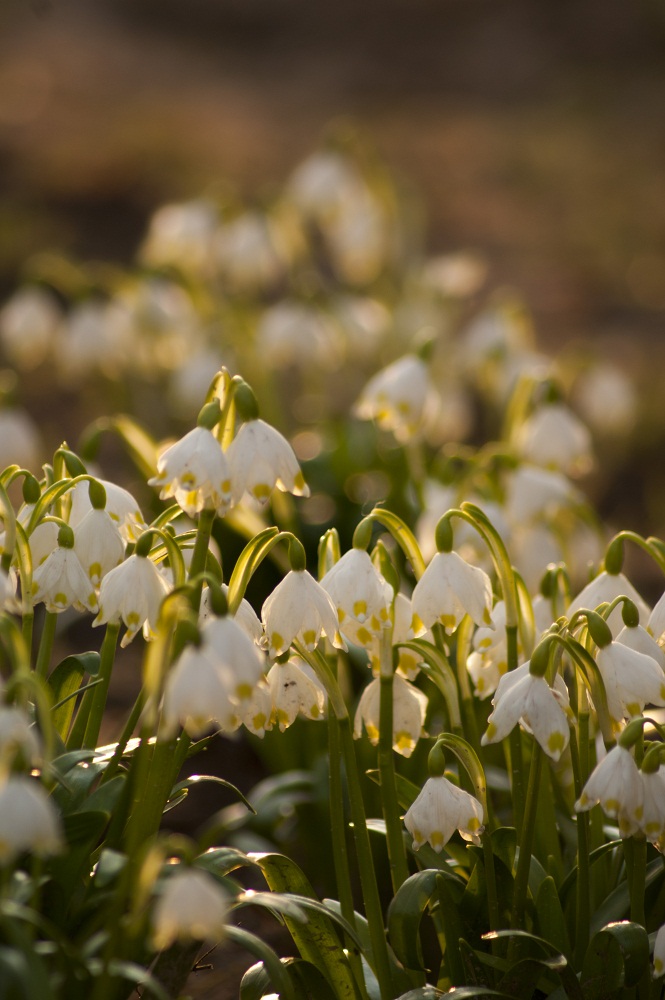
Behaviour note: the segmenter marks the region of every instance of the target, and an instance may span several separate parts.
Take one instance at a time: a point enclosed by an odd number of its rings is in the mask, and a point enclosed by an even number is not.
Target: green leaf
[[[370,967],[373,963],[373,953],[369,925],[365,917],[354,911],[354,925],[361,943],[361,949],[365,979],[365,984],[369,1000],[380,1000],[380,992],[378,982]],[[391,980],[395,989],[408,989],[412,984],[412,978],[398,961],[391,947],[388,946],[388,956],[391,973]],[[330,899],[325,899],[322,904],[329,910],[337,914],[341,914],[341,906],[338,900]]]
[[[208,850],[196,860],[196,866],[203,868],[216,875],[223,876],[241,867],[259,867],[258,863],[241,851],[230,847],[224,847]]]
[[[586,1000],[602,1000],[619,994],[624,985],[629,988],[637,985],[649,964],[649,942],[647,933],[641,925],[630,921],[621,921],[608,924],[593,936],[583,962],[581,980]]]
[[[238,797],[251,813],[256,814],[256,810],[237,787],[230,782],[220,777],[208,775],[192,775],[175,785],[171,793],[172,797],[184,789],[187,790],[191,787],[204,783],[213,783],[229,789]]]
[[[607,925],[621,920],[628,914],[630,907],[629,887],[627,882],[623,881],[608,895],[594,913],[592,917],[590,930],[592,935],[599,932]],[[665,869],[660,855],[647,865],[645,880],[645,890],[650,886],[665,877]]]
[[[401,995],[396,1000],[435,1000],[446,995],[444,992],[432,985],[427,985],[409,991]]]
[[[335,1000],[335,995],[330,986],[320,971],[313,965],[301,959],[288,958],[282,960],[283,967],[287,968],[298,1000]],[[269,975],[263,962],[258,962],[245,973],[240,985],[240,1000],[260,1000],[269,993],[274,995]]]
[[[464,891],[464,882],[456,875],[436,869],[426,869],[411,876],[400,886],[389,906],[387,918],[388,934],[391,945],[398,959],[408,968],[421,970],[425,968],[422,957],[420,942],[420,927],[423,916],[434,896],[438,900],[438,878],[447,879],[451,884],[451,892],[460,899]]]
[[[109,962],[108,968],[109,974],[126,980],[136,987],[141,987],[141,996],[146,996],[147,992],[158,1000],[170,1000],[169,995],[161,984],[148,970],[139,964],[125,960],[113,959]]]
[[[303,958],[321,969],[334,988],[339,1000],[356,1000],[357,988],[350,967],[332,923],[332,913],[311,912],[306,923],[302,926],[285,916],[285,921],[293,939]],[[316,897],[309,882],[298,866],[286,856],[278,854],[252,854],[251,858],[260,866],[271,890],[278,892],[293,893],[316,901]]]
[[[538,928],[541,935],[570,960],[572,960],[572,952],[563,910],[561,904],[554,880],[551,876],[547,876],[542,882],[535,899]]]
[[[229,613],[234,614],[244,596],[248,582],[256,568],[278,540],[279,531],[277,527],[272,526],[264,529],[252,538],[244,548],[237,561],[229,581],[228,594]]]
[[[303,908],[292,898],[287,894],[275,892],[258,892],[251,890],[238,896],[233,905],[234,909],[252,905],[263,907],[283,916],[301,923],[307,922],[307,916]]]
[[[52,692],[54,707],[52,711],[53,724],[60,737],[64,740],[69,730],[75,707],[74,697],[81,686],[81,682],[86,674],[94,677],[99,673],[100,655],[97,651],[89,651],[80,654],[68,656],[57,665],[49,677],[48,682]]]
[[[298,1000],[288,973],[276,953],[263,941],[255,935],[239,927],[229,926],[226,931],[226,937],[245,949],[259,959],[265,968],[273,986],[278,992],[282,1000]]]

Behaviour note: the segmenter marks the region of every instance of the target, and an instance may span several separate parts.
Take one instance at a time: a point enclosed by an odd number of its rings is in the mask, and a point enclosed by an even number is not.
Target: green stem
[[[576,895],[575,952],[575,967],[580,968],[588,946],[590,917],[590,890],[588,813],[584,811],[577,815],[577,872]],[[578,800],[585,784],[575,729],[571,727],[570,746],[574,780],[575,796]]]
[[[205,571],[212,529],[216,514],[215,510],[204,509],[200,512],[195,542],[188,575],[190,579],[194,579]],[[197,614],[199,609],[202,584],[198,585],[198,604],[193,600],[193,609]]]
[[[343,791],[341,765],[341,748],[339,723],[334,713],[330,713],[328,720],[329,775],[330,811],[333,859],[338,893],[342,915],[355,930],[356,925],[352,886],[349,866],[345,801]],[[363,996],[363,1000],[367,1000],[361,958],[353,941],[347,940],[347,950],[352,971]]]
[[[515,726],[509,735],[512,792],[514,823],[517,830],[522,830],[524,817],[524,770],[522,750],[521,732],[519,726]],[[518,661],[517,626],[506,626],[507,660],[508,671],[516,669]]]
[[[121,624],[109,623],[106,628],[105,636],[100,651],[99,682],[93,690],[92,704],[88,718],[82,744],[84,748],[96,748],[103,718],[113,666],[115,661],[116,647]]]
[[[354,827],[354,835],[364,901],[381,1000],[392,1000],[394,993],[392,986],[384,922],[370,842],[349,717],[339,720],[342,754],[346,770],[352,819]]]
[[[623,840],[623,849],[626,866],[630,897],[630,920],[646,927],[644,900],[646,872],[647,843],[645,838],[630,837]]]
[[[490,930],[498,930],[500,926],[498,895],[491,837],[490,831],[486,828],[481,837],[484,860],[489,920],[489,926]]]
[[[522,928],[524,912],[528,890],[528,883],[536,819],[538,794],[543,753],[539,745],[534,740],[527,790],[523,821],[519,841],[519,855],[515,880],[513,903],[511,918],[511,928]]]
[[[26,648],[30,656],[31,656],[34,615],[34,611],[23,614],[22,621],[22,633]]]
[[[35,669],[38,676],[46,678],[53,648],[57,622],[57,614],[54,612],[46,612],[45,614],[40,642]]]
[[[129,716],[116,745],[116,748],[104,771],[101,781],[103,783],[110,780],[114,776],[118,769],[120,762],[139,720],[145,704],[145,694],[141,690],[132,708]]]
[[[380,638],[380,695],[378,761],[383,813],[386,826],[386,838],[392,886],[394,894],[408,877],[409,873],[407,864],[397,792],[393,752],[393,679],[391,629],[383,629]]]

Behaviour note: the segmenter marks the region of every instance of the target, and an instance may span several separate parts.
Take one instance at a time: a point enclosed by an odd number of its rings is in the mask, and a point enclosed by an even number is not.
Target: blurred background
[[[314,3],[309,0],[25,0],[3,0],[0,23],[0,288],[6,294],[18,280],[27,255],[54,246],[78,256],[127,260],[135,251],[150,211],[166,200],[189,198],[228,182],[242,195],[271,190],[316,143],[330,120],[348,115],[362,128],[383,158],[417,191],[426,212],[429,247],[436,252],[470,248],[485,254],[495,281],[516,286],[534,311],[538,333],[549,342],[592,336],[659,344],[665,313],[665,72],[665,20],[657,0],[373,0]]]
[[[603,511],[618,521],[627,511],[636,527],[658,531],[665,520],[659,457],[664,438],[657,372],[665,351],[665,71],[665,16],[657,0],[373,0],[315,3],[301,0],[20,0],[5,0],[0,11],[0,298],[5,300],[29,270],[35,255],[55,249],[77,259],[132,262],[152,211],[165,202],[233,193],[240,198],[268,198],[339,118],[351,120],[418,203],[429,253],[479,252],[488,263],[490,285],[515,287],[533,314],[538,341],[548,349],[593,342],[642,382],[646,429]]]

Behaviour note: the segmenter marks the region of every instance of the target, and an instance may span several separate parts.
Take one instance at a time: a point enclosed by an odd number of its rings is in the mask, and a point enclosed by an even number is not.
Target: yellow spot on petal
[[[565,744],[565,739],[563,733],[559,732],[551,732],[547,740],[547,747],[551,756],[555,754],[558,756],[563,751]]]
[[[497,729],[494,723],[489,723],[485,734],[485,738],[489,743],[496,738]]]
[[[303,640],[308,649],[312,649],[316,646],[317,636],[316,631],[311,629],[307,629],[302,634]]]
[[[318,703],[314,703],[310,708],[309,712],[310,718],[315,719],[319,718],[320,714],[320,709]]]
[[[618,800],[611,798],[607,798],[603,804],[605,811],[610,812],[617,812],[619,808],[619,804]]]
[[[285,711],[281,709],[277,709],[276,714],[276,721],[278,722],[280,730],[282,732],[288,727],[289,723],[289,719],[288,715]]]
[[[364,601],[356,601],[353,605],[353,614],[360,622],[364,622],[367,616],[367,603]]]
[[[294,476],[294,490],[301,492],[307,489],[306,483],[301,470]]]
[[[54,597],[53,603],[57,606],[66,607],[69,602],[65,593],[59,592]]]
[[[445,841],[444,842],[443,832],[436,830],[430,832],[429,839],[430,844],[435,850],[440,851],[444,845]]]
[[[395,734],[394,741],[394,746],[397,751],[400,752],[413,749],[415,742],[411,734],[404,731],[400,731]]]
[[[659,958],[654,958],[654,970],[656,975],[660,975],[665,967],[663,961]]]
[[[130,612],[127,616],[125,621],[128,628],[136,629],[136,628],[140,623],[140,617],[137,612]]]
[[[475,814],[467,821],[466,828],[467,830],[472,833],[479,829],[480,825],[480,821]]]
[[[638,821],[642,819],[643,813],[643,805],[642,807],[641,805],[636,808],[634,812],[634,816]]]
[[[485,624],[490,625],[492,624],[491,617],[489,610],[485,606],[483,613],[483,620]]]
[[[231,492],[231,480],[227,479],[221,482],[221,489],[224,494]]]
[[[271,491],[270,485],[261,483],[255,485],[251,492],[259,502],[265,502],[269,498]]]
[[[366,629],[366,628],[362,627],[357,630],[356,634],[356,638],[359,644],[364,646],[370,644],[373,638],[372,634]]]
[[[640,707],[639,703],[635,702],[626,705],[626,709],[631,717],[636,716],[640,714]]]
[[[456,619],[454,615],[446,614],[442,614],[440,617],[440,621],[446,629],[454,629],[456,625]]]
[[[247,700],[251,697],[253,693],[253,689],[251,685],[247,683],[241,683],[236,686],[235,692],[237,697],[241,700]]]
[[[284,646],[284,640],[282,636],[278,632],[273,632],[270,637],[270,648],[276,652],[280,652]]]
[[[365,722],[367,733],[369,738],[372,743],[376,743],[378,741],[379,733],[378,728],[372,724]]]
[[[265,713],[260,712],[251,718],[252,725],[255,730],[260,730],[265,728],[267,720]]]

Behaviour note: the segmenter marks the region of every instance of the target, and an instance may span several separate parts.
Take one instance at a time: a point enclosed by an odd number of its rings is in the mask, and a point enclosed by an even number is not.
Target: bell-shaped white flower
[[[215,724],[225,732],[234,731],[241,724],[236,703],[231,700],[228,680],[211,660],[204,645],[199,646],[187,646],[171,669],[166,680],[162,710],[163,732],[167,735],[175,733],[180,724],[193,739],[199,738]]]
[[[275,224],[270,218],[255,210],[249,210],[222,224],[216,235],[214,249],[216,265],[226,285],[236,292],[255,292],[268,289],[275,285],[284,272],[286,264],[285,256],[280,246]]]
[[[344,357],[344,343],[341,329],[332,316],[311,305],[288,299],[269,307],[259,319],[256,332],[256,353],[270,367],[280,369],[293,365],[305,370],[313,366],[329,371],[338,368]]]
[[[534,465],[522,464],[509,474],[506,485],[506,514],[511,524],[518,525],[535,518],[552,517],[563,508],[570,507],[581,502],[582,498],[581,493],[575,488],[567,477],[560,472]]]
[[[643,788],[643,811],[638,823],[648,842],[655,843],[665,836],[665,769],[661,766],[655,771],[648,771],[640,770],[639,773]]]
[[[147,527],[143,515],[137,502],[130,492],[112,482],[99,478],[96,480],[104,487],[106,495],[105,510],[118,529],[125,542],[135,542]],[[75,531],[88,512],[93,509],[89,496],[90,482],[80,480],[68,494],[71,502],[68,522]]]
[[[582,608],[595,609],[604,603],[612,603],[617,597],[626,596],[637,606],[640,622],[648,622],[652,611],[632,584],[623,573],[611,573],[603,570],[581,590],[571,603],[566,612],[567,617],[571,618],[574,613]],[[607,620],[613,636],[616,637],[623,627],[622,611],[620,605],[613,609]]]
[[[60,817],[52,801],[37,780],[13,774],[0,784],[0,864],[8,864],[25,851],[40,855],[51,855],[62,851],[63,842]]]
[[[646,621],[646,630],[654,638],[657,643],[661,643],[665,635],[665,593],[664,593],[655,604]],[[645,620],[640,613],[640,621]]]
[[[125,647],[143,627],[146,639],[154,636],[161,604],[171,588],[168,582],[161,574],[150,558],[134,553],[104,577],[101,583],[99,594],[99,612],[93,623],[94,626],[112,622],[117,624],[122,621],[128,629],[120,643]]]
[[[216,509],[220,514],[226,512],[232,503],[231,474],[228,460],[217,439],[207,427],[197,426],[177,442],[165,450],[158,458],[157,475],[149,480],[149,484],[161,487],[160,498],[174,497],[178,503],[190,517],[205,509]]]
[[[568,695],[565,685],[559,675],[555,680],[555,687],[551,688],[544,677],[531,674],[529,661],[520,667],[503,675],[499,682],[493,700],[494,709],[488,719],[488,727],[481,741],[482,745],[498,742],[507,736],[518,722],[528,731],[532,733],[546,754],[557,762],[568,744],[570,735],[567,715]]]
[[[229,446],[226,454],[231,472],[233,499],[237,504],[247,492],[260,503],[266,502],[275,486],[284,491],[299,496],[309,496],[309,491],[293,449],[286,439],[274,428],[260,419],[254,419],[244,424]]]
[[[416,851],[427,841],[438,854],[457,829],[465,840],[479,842],[479,837],[483,830],[483,811],[481,803],[474,797],[451,782],[444,776],[429,777],[422,790],[404,816],[404,824],[413,838],[413,847]]]
[[[662,977],[665,973],[665,924],[659,928],[655,939],[653,957],[653,974],[654,978]]]
[[[575,806],[576,812],[585,811],[599,803],[607,815],[618,819],[620,835],[624,837],[632,836],[638,832],[643,811],[644,789],[637,766],[631,752],[618,743],[598,764],[589,777]]]
[[[29,717],[21,708],[14,706],[0,706],[0,761],[4,764],[11,764],[16,757],[22,759],[27,766],[38,767],[42,761],[42,743],[35,726]]]
[[[201,631],[202,649],[205,655],[215,666],[225,685],[229,697],[234,704],[249,700],[259,679],[263,677],[265,669],[265,658],[251,638],[246,633],[238,622],[231,615],[218,618],[212,618],[205,623]]]
[[[492,626],[491,614],[492,606],[492,588],[490,579],[483,570],[468,563],[454,551],[437,552],[414,588],[412,599],[413,612],[422,623],[422,631],[440,621],[448,633],[455,630],[466,613],[478,625]]]
[[[507,643],[505,625],[505,602],[498,600],[491,613],[493,629],[483,625],[475,631],[472,642],[473,650],[468,656],[466,666],[474,684],[476,695],[483,700],[495,693],[501,677],[507,672],[508,664]]]
[[[374,419],[381,428],[392,431],[398,441],[407,441],[423,430],[435,405],[436,397],[430,378],[428,367],[422,359],[415,355],[409,354],[397,360],[371,378],[354,407],[354,412],[360,419]]]
[[[249,700],[238,704],[236,711],[243,725],[254,735],[263,738],[265,732],[273,728],[273,701],[269,686],[261,679],[255,687]]]
[[[34,471],[39,470],[43,457],[44,449],[39,430],[33,418],[25,410],[5,405],[0,408],[0,470],[14,463]]]
[[[393,725],[392,744],[395,751],[408,758],[412,753],[422,733],[428,704],[427,696],[399,675],[395,674],[393,681]],[[354,735],[356,739],[361,736],[363,723],[371,743],[377,746],[379,739],[380,705],[380,678],[375,678],[365,688],[359,701],[354,722]]]
[[[265,601],[262,608],[262,619],[264,624],[269,655],[273,659],[288,650],[294,640],[298,639],[310,651],[315,648],[323,633],[336,647],[344,649],[346,645],[340,634],[336,608],[329,594],[306,570],[291,570]]]
[[[272,718],[278,725],[281,732],[293,723],[299,714],[311,720],[323,719],[326,702],[326,693],[305,662],[297,657],[293,657],[285,663],[275,663],[268,672],[267,681],[272,701]]]
[[[150,220],[147,234],[140,251],[140,259],[150,266],[159,268],[173,266],[186,273],[209,274],[211,270],[212,244],[218,224],[218,214],[214,203],[202,199],[163,205],[154,214]]]
[[[390,624],[390,611],[394,594],[393,589],[374,565],[368,553],[363,549],[354,547],[345,553],[322,578],[321,585],[331,597],[337,609],[341,631],[350,641],[362,645],[371,642],[372,636]]]
[[[237,623],[252,641],[259,645],[263,637],[263,629],[262,624],[251,604],[243,597],[233,617]],[[207,621],[215,617],[210,604],[210,590],[206,585],[203,590],[199,614],[199,625],[201,626]],[[221,588],[224,595],[228,596],[228,585],[222,583]]]
[[[558,470],[567,475],[578,475],[588,471],[592,464],[592,442],[589,430],[572,412],[565,404],[558,402],[543,405],[530,416],[519,428],[516,434],[515,443],[518,453],[526,460],[545,467]]]
[[[156,903],[152,919],[154,948],[162,950],[177,942],[200,941],[208,940],[218,942],[223,938],[228,920],[229,903],[228,894],[214,877],[204,870],[180,866],[167,880]]]
[[[405,648],[398,644],[411,640],[415,637],[414,618],[410,599],[405,594],[397,593],[395,597],[393,608],[393,625],[392,640],[393,646],[399,646],[396,670],[409,681],[413,681],[419,673],[423,658],[415,651]],[[379,636],[374,634],[366,647],[374,676],[379,674],[380,668],[380,649],[381,641]],[[433,635],[429,631],[419,636],[428,641],[433,642]]]
[[[16,573],[12,570],[9,574],[0,568],[0,610],[12,612],[19,612],[21,609],[21,604],[17,597],[16,586]]]
[[[121,562],[124,556],[125,545],[118,527],[106,510],[93,508],[81,520],[76,530],[74,549],[84,569],[95,587],[100,585],[102,577]]]
[[[45,289],[38,286],[26,286],[16,292],[0,311],[0,340],[4,351],[12,365],[21,370],[32,370],[41,364],[46,358],[51,348],[56,329],[60,321],[60,310],[54,296]]]
[[[33,572],[33,602],[38,603],[43,601],[48,611],[59,613],[71,606],[81,610],[97,611],[97,599],[92,582],[85,572],[73,547],[69,545],[59,544]],[[62,533],[64,529],[60,529],[60,536],[63,541]],[[71,532],[71,542],[75,541]]]
[[[604,684],[607,697],[609,714],[615,722],[640,714],[646,704],[665,706],[665,674],[662,668],[651,655],[645,654],[615,640],[598,650],[597,662]]]

